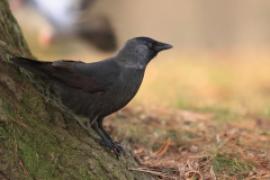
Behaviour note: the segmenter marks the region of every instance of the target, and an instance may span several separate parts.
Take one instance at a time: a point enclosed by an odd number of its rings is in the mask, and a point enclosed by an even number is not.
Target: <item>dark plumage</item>
[[[165,44],[146,37],[139,37],[129,40],[116,56],[102,61],[91,63],[87,63],[71,61],[42,62],[21,58],[15,58],[14,62],[20,66],[27,69],[35,74],[40,75],[47,78],[54,91],[60,98],[65,106],[72,110],[75,114],[87,117],[89,118],[89,127],[93,128],[101,138],[104,145],[111,149],[118,155],[122,150],[121,146],[113,142],[111,138],[104,130],[102,126],[103,118],[122,108],[134,97],[142,82],[144,75],[145,69],[150,60],[156,56],[160,51],[168,49],[172,47],[171,45]]]

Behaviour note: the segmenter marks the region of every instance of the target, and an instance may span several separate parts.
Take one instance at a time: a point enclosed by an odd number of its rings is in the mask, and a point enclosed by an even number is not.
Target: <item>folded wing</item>
[[[116,79],[119,74],[119,70],[117,65],[111,61],[104,61],[93,63],[87,63],[72,61],[65,61],[67,60],[52,62],[44,62],[23,58],[14,58],[13,61],[18,65],[32,72],[32,73],[44,76],[50,80],[56,81],[61,83],[69,87],[75,88],[89,93],[104,92],[112,86],[114,82],[112,79]]]

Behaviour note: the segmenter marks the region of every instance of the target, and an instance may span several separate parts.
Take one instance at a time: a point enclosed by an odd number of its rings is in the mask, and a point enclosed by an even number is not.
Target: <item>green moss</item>
[[[9,102],[5,101],[3,101],[2,105],[3,111],[5,114],[5,116],[9,117],[13,117],[13,119],[16,115],[14,109],[14,108]]]
[[[217,154],[213,159],[212,163],[215,173],[220,174],[225,174],[231,176],[237,177],[237,179],[242,179],[247,176],[250,171],[251,171],[253,167],[251,163],[243,161],[234,155],[230,154]]]
[[[51,153],[53,153],[57,145],[56,141],[54,142],[48,142],[54,140],[49,136],[45,137],[43,133],[36,134],[35,129],[28,129],[17,126],[17,124],[13,124],[10,134],[9,144],[17,149],[14,153],[17,153],[12,157],[17,157],[17,161],[21,161],[24,167],[23,170],[28,172],[29,176],[37,178],[48,177],[53,177],[55,166],[52,160]],[[55,147],[52,146],[55,145]]]
[[[6,129],[1,125],[1,121],[0,124],[0,142],[1,142],[9,137],[8,136]]]

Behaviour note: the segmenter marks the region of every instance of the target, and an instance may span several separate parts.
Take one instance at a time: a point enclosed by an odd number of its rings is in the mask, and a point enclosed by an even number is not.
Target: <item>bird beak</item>
[[[155,48],[155,51],[159,52],[164,50],[171,49],[173,46],[172,45],[160,42],[157,42],[155,45],[154,50]]]

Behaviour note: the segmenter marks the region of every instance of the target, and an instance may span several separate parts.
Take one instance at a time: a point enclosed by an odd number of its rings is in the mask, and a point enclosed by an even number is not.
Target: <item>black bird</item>
[[[103,128],[102,123],[104,118],[122,108],[134,97],[142,82],[147,64],[161,51],[172,48],[172,46],[152,39],[147,37],[139,37],[128,40],[124,47],[113,57],[102,61],[91,63],[87,63],[62,60],[63,61],[47,62],[43,62],[22,58],[14,58],[14,63],[30,71],[35,74],[45,76],[49,81],[52,86],[53,91],[59,96],[63,104],[68,108],[72,110],[75,114],[89,118],[88,128],[93,128],[95,131],[102,139],[102,144],[112,150],[118,156],[123,150],[121,146],[113,141]]]

